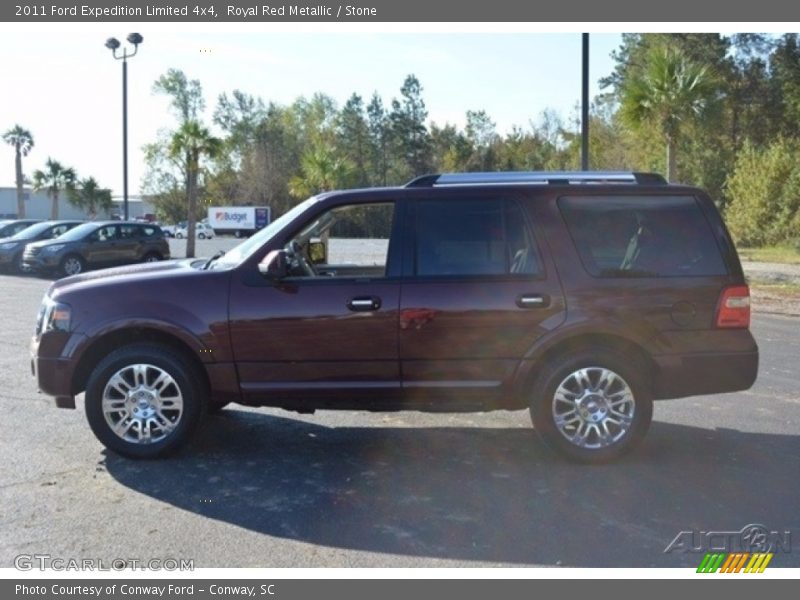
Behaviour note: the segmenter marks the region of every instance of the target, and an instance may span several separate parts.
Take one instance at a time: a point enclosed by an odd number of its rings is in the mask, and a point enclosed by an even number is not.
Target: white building
[[[24,189],[26,212],[26,218],[43,219],[50,219],[52,200],[43,192],[35,192],[29,188]],[[0,187],[0,218],[17,218],[17,204],[16,187]],[[129,218],[132,219],[156,212],[152,203],[140,196],[129,196]],[[60,194],[59,201],[59,219],[89,219],[88,215],[82,210],[77,208],[70,203],[65,192]],[[99,220],[113,218],[118,218],[123,214],[122,197],[112,197],[114,206],[109,213],[101,213],[95,217]]]

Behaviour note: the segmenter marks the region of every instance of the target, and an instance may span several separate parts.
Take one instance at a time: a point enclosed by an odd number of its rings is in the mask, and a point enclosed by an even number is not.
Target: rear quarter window
[[[728,272],[713,232],[696,199],[692,196],[576,196],[559,198],[558,204],[583,265],[590,274],[596,277],[683,277],[724,275]]]

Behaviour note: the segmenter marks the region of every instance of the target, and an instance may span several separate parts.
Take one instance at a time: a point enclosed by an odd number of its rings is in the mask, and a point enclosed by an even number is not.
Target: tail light
[[[716,316],[716,327],[721,328],[748,328],[750,324],[750,294],[748,285],[737,285],[724,288],[719,299]]]

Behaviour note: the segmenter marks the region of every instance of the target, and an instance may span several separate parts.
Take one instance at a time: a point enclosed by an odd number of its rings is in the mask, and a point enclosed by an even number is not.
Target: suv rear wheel
[[[643,379],[644,368],[637,359],[609,349],[600,351],[588,351],[569,356],[542,371],[535,384],[530,409],[534,428],[546,444],[575,461],[587,463],[600,463],[615,459],[634,448],[645,436],[652,418],[652,399]]]
[[[147,254],[143,257],[143,262],[148,263],[157,262],[163,259],[159,252],[151,252]]]
[[[196,368],[179,354],[158,345],[136,344],[117,349],[101,361],[90,375],[85,396],[85,409],[90,426],[98,439],[109,449],[126,457],[143,459],[159,457],[174,451],[188,440],[204,415],[207,395]]]

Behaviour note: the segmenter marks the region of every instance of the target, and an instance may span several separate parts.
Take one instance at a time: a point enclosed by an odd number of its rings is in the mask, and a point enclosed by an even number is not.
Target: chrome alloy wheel
[[[584,449],[596,449],[609,446],[623,439],[630,430],[635,412],[635,400],[631,388],[623,378],[609,369],[600,367],[588,367],[574,371],[561,382],[555,392],[552,404],[553,419],[560,433],[571,443]]]
[[[180,389],[172,376],[161,368],[147,364],[134,364],[123,367],[109,378],[102,395],[102,409],[107,424],[116,435],[127,442],[138,444],[148,444],[158,442],[169,436],[179,423],[183,413],[183,397]]]

